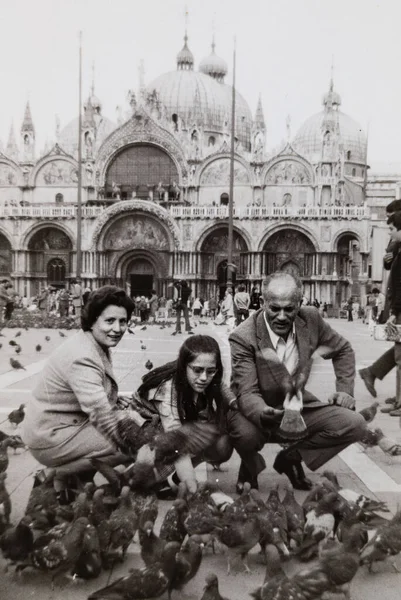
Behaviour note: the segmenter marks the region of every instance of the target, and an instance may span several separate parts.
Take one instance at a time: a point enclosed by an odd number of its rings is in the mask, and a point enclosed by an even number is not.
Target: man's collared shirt
[[[289,334],[286,341],[281,337],[274,333],[270,326],[264,312],[264,320],[274,349],[279,359],[284,365],[290,374],[291,376],[295,371],[299,362],[299,354],[296,342],[295,324],[293,324],[292,330]]]

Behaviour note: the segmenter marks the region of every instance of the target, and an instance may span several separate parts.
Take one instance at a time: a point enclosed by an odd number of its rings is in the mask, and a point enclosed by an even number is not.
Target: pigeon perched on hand
[[[10,360],[10,364],[13,369],[18,370],[23,369],[21,370],[26,370],[24,366],[17,360],[11,357]]]

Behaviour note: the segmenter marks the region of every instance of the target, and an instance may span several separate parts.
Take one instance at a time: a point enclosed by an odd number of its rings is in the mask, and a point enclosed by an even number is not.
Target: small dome
[[[323,142],[323,136],[322,127],[326,114],[324,110],[306,120],[297,133],[293,141],[293,147],[301,154],[306,157],[313,163],[321,161]],[[343,146],[346,157],[348,152],[350,153],[346,159],[351,162],[364,163],[366,159],[367,141],[366,137],[360,125],[354,119],[339,110],[335,113],[338,117],[339,132],[340,142]]]
[[[210,55],[202,60],[199,66],[199,71],[216,79],[219,81],[223,81],[226,74],[227,74],[228,70],[227,64],[225,60],[216,55],[215,50],[215,44],[213,40],[212,47],[212,51]]]
[[[183,70],[192,70],[194,65],[194,57],[187,44],[188,40],[187,34],[185,34],[184,41],[184,45],[181,51],[177,55],[177,68]]]
[[[64,151],[73,156],[77,156],[78,148],[78,128],[79,120],[78,117],[71,121],[60,131],[59,144]],[[106,117],[102,116],[101,120],[98,127],[96,141],[96,149],[98,149],[105,139],[117,128],[117,124],[116,124]]]
[[[86,108],[90,106],[94,109],[100,112],[101,108],[102,108],[102,104],[99,98],[93,94],[88,97],[88,98],[85,104],[84,103],[84,108]]]

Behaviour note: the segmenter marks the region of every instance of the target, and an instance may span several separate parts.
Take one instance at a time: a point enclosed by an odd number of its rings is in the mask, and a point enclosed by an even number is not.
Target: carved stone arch
[[[214,232],[226,227],[228,228],[228,223],[225,221],[221,221],[211,226],[206,226],[200,234],[194,251],[202,251],[202,247],[208,236]],[[252,251],[252,239],[248,232],[234,225],[233,230],[235,232],[243,239],[247,247],[247,248],[242,251]]]
[[[265,231],[258,245],[258,252],[263,252],[266,243],[271,236],[280,231],[284,231],[290,229],[296,231],[305,235],[313,245],[316,252],[320,251],[318,239],[316,237],[313,231],[309,228],[305,226],[296,224],[297,223],[291,223],[287,226],[281,223],[271,227]]]
[[[315,176],[312,165],[302,157],[296,154],[283,154],[274,158],[265,165],[262,171],[261,176],[262,185],[278,185],[282,184],[286,185],[290,184],[295,185],[305,185],[314,186]],[[283,181],[275,181],[281,177]],[[288,171],[292,171],[293,175]],[[286,180],[283,178],[287,176]]]
[[[29,177],[29,183],[32,187],[40,185],[48,185],[56,187],[59,185],[63,186],[68,185],[74,186],[77,184],[78,168],[78,164],[76,160],[68,155],[64,154],[52,154],[45,157],[40,161],[37,164],[30,174]],[[60,163],[66,163],[69,167],[69,178],[66,182],[63,177],[61,181],[58,180],[59,174],[59,167]],[[43,174],[44,182],[39,182],[38,180]],[[54,167],[54,173],[50,172],[53,165]],[[70,176],[72,172],[76,173],[74,177]],[[48,178],[48,182],[46,182],[46,177]]]
[[[364,236],[357,232],[356,232],[348,227],[344,227],[336,233],[333,237],[331,251],[336,253],[338,248],[338,243],[341,237],[348,235],[355,238],[359,242],[360,252],[369,252],[367,241]]]
[[[110,274],[111,272],[115,278],[126,279],[128,266],[136,259],[143,259],[150,262],[154,270],[154,273],[157,274],[158,278],[167,278],[169,273],[168,257],[154,250],[134,249],[128,251],[120,253],[112,258],[109,265]]]
[[[204,181],[205,174],[211,169],[213,163],[220,164],[224,161],[225,168],[224,173],[227,177],[227,161],[229,166],[230,156],[225,153],[218,153],[208,157],[204,162],[201,167],[195,174],[195,186],[208,185],[208,183]],[[235,163],[241,165],[247,175],[248,181],[238,182],[234,178],[236,185],[247,185],[252,186],[255,184],[254,179],[254,175],[247,162],[240,155],[236,154],[234,160],[234,172],[235,170]],[[228,185],[227,179],[221,180],[221,186]]]
[[[14,161],[5,156],[0,153],[0,186],[20,187],[24,185],[24,179],[22,170],[20,166]]]
[[[92,239],[91,249],[96,252],[110,226],[114,222],[124,215],[135,215],[140,214],[143,216],[149,215],[159,220],[166,231],[170,241],[170,250],[174,249],[179,250],[181,246],[180,237],[180,232],[176,224],[167,211],[156,204],[140,200],[132,200],[115,203],[104,211],[97,220]]]
[[[64,225],[60,223],[52,221],[48,221],[34,224],[26,231],[21,241],[21,250],[29,250],[29,243],[35,234],[41,230],[48,229],[56,229],[62,231],[69,239],[71,243],[71,251],[76,250],[76,242],[74,233],[71,231]]]
[[[18,249],[17,246],[13,246],[13,240],[15,243],[15,238],[12,237],[9,232],[5,228],[0,226],[0,236],[3,236],[9,243],[12,249]]]
[[[175,162],[179,176],[179,185],[184,185],[184,178],[187,179],[188,175],[188,168],[184,153],[180,145],[172,133],[156,122],[146,111],[143,107],[139,107],[133,116],[126,122],[108,136],[100,146],[96,161],[96,171],[97,185],[104,187],[106,171],[111,162],[120,151],[126,146],[137,144],[148,144],[156,146],[165,151],[170,157]]]

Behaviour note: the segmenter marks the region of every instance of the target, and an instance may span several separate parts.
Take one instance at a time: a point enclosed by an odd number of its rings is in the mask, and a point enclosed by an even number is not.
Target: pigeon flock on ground
[[[189,430],[163,437],[150,427],[142,441],[148,444],[151,458],[128,467],[123,471],[111,467],[99,460],[93,460],[93,466],[108,482],[97,486],[94,482],[84,483],[72,476],[69,482],[76,498],[69,505],[59,505],[53,485],[54,471],[50,470],[47,478],[33,488],[23,517],[18,522],[12,519],[12,504],[7,489],[8,449],[16,451],[24,446],[19,436],[0,432],[0,550],[8,568],[13,567],[23,582],[25,569],[48,575],[49,587],[60,586],[63,576],[76,581],[97,579],[103,572],[108,574],[107,585],[88,595],[88,600],[130,600],[166,597],[180,598],[181,593],[191,593],[191,580],[204,573],[204,555],[224,554],[229,578],[240,572],[250,572],[256,562],[265,562],[265,577],[258,588],[250,587],[249,596],[257,600],[320,600],[338,594],[350,599],[350,586],[359,568],[373,574],[380,563],[389,562],[397,571],[396,558],[401,551],[401,509],[392,518],[385,503],[342,487],[334,473],[326,470],[302,502],[298,502],[291,487],[286,485],[284,492],[277,486],[265,495],[245,484],[242,495],[232,498],[212,483],[200,483],[196,493],[190,494],[183,483],[179,485],[177,497],[170,505],[159,526],[155,523],[159,515],[159,501],[148,485],[155,466],[173,461],[177,446],[185,453],[193,442]],[[229,594],[215,573],[205,570],[205,584],[198,600],[229,600]],[[400,454],[400,444],[386,437],[379,428],[369,431],[362,442],[365,447],[377,446],[390,456]],[[136,566],[117,579],[113,578],[113,566],[125,562],[133,542],[139,549]],[[16,429],[24,418],[24,403],[8,414],[8,422]],[[377,402],[360,412],[368,424],[374,420],[379,406]],[[26,368],[11,356],[10,363],[13,369]],[[295,574],[287,575],[289,561],[297,567]],[[135,335],[135,325],[130,325],[126,335]],[[148,358],[143,367],[149,370],[154,366]],[[9,345],[15,349],[23,347],[14,341]],[[143,340],[139,340],[140,349],[147,350]],[[43,346],[36,344],[35,351],[40,352]],[[138,328],[145,331],[149,323]],[[21,338],[21,330],[13,338]],[[173,325],[165,322],[161,328]],[[44,342],[52,341],[47,335]]]

